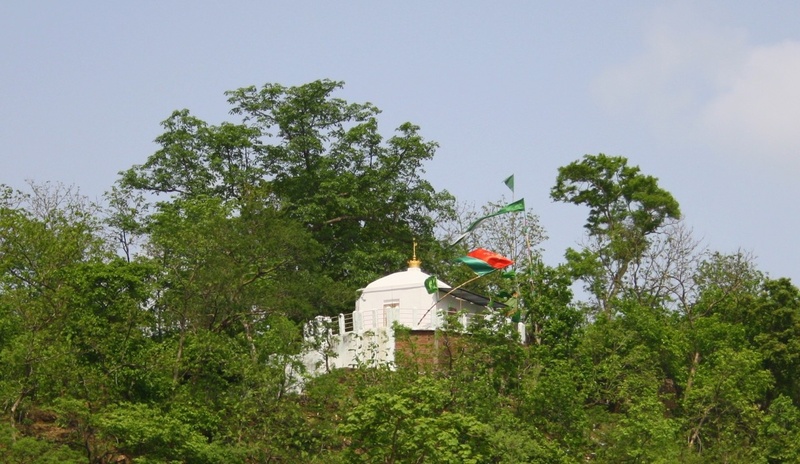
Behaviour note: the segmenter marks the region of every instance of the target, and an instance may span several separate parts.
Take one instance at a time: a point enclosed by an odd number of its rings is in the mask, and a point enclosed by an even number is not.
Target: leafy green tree
[[[768,463],[797,462],[800,458],[800,411],[793,403],[791,399],[780,394],[771,403],[759,431],[758,446]]]
[[[71,386],[67,376],[74,371],[69,342],[62,334],[71,327],[76,270],[86,263],[98,262],[109,256],[99,233],[99,223],[92,215],[93,207],[71,191],[60,187],[37,186],[32,195],[9,194],[4,206],[0,206],[0,321],[0,359],[4,374],[0,379],[0,403],[15,421],[24,417],[25,406],[37,398],[50,398],[60,395],[64,389]]]
[[[746,319],[758,297],[763,277],[755,268],[751,258],[742,253],[729,254],[709,253],[697,266],[694,275],[686,281],[686,297],[680,302],[680,331],[686,343],[683,373],[678,372],[675,378],[679,394],[676,412],[680,413],[682,422],[681,431],[687,445],[684,458],[688,460],[723,462],[759,462],[762,458],[758,436],[763,425],[767,394],[772,388],[774,379],[769,370],[765,369],[762,356],[751,342],[748,332],[761,329],[749,327],[758,322]]]
[[[0,280],[0,357],[3,371],[0,377],[0,401],[12,424],[22,433],[31,433],[27,425],[48,416],[69,428],[61,437],[61,443],[82,450],[91,462],[100,459],[108,450],[95,436],[93,417],[106,405],[123,397],[153,399],[149,385],[157,376],[147,370],[146,354],[153,346],[142,330],[148,326],[148,315],[142,309],[150,297],[152,269],[145,264],[128,263],[114,257],[104,239],[96,208],[71,190],[60,186],[33,186],[31,194],[17,194],[14,203],[7,202],[0,215],[0,266],[2,273]]]
[[[747,348],[739,349],[724,348],[709,356],[706,361],[699,366],[693,388],[685,394],[683,402],[688,429],[687,434],[687,442],[690,448],[718,462],[755,462],[759,451],[755,446],[762,420],[762,413],[759,403],[772,383],[770,372],[761,368],[761,359],[757,352]]]
[[[651,380],[643,384],[625,385],[629,399],[622,412],[617,414],[601,427],[596,437],[602,440],[602,445],[594,447],[597,462],[664,463],[680,462],[681,449],[678,441],[679,421],[669,417],[664,403],[658,394],[657,382]]]
[[[323,274],[329,277],[328,285],[341,285],[348,299],[329,300],[328,305],[342,310],[351,304],[351,291],[384,274],[396,271],[407,258],[414,236],[422,245],[421,250],[435,250],[433,214],[450,214],[452,199],[447,192],[436,192],[431,184],[421,177],[424,162],[432,158],[437,144],[422,139],[417,126],[407,123],[401,125],[394,136],[384,139],[378,129],[378,109],[368,103],[349,103],[332,95],[344,85],[340,82],[321,80],[295,87],[267,84],[261,88],[249,87],[228,92],[233,114],[242,116],[242,123],[212,126],[184,111],[177,111],[163,123],[165,133],[156,139],[161,148],[144,163],[122,173],[121,187],[145,192],[162,193],[185,199],[206,196],[234,202],[234,207],[253,198],[270,203],[303,226],[322,247],[319,260]]]
[[[344,454],[344,462],[381,462],[504,463],[529,462],[560,463],[573,462],[557,443],[503,409],[495,409],[492,415],[476,414],[462,404],[455,395],[463,391],[454,392],[452,384],[444,378],[421,377],[397,390],[370,389],[362,401],[349,412],[341,431],[350,443]]]
[[[152,333],[164,346],[163,353],[173,359],[162,358],[165,367],[171,371],[175,394],[187,403],[203,398],[199,404],[217,414],[226,408],[227,394],[246,384],[265,395],[278,398],[292,386],[286,371],[293,363],[289,356],[299,352],[298,331],[286,318],[303,319],[315,310],[316,287],[305,284],[312,280],[316,247],[308,238],[308,234],[294,222],[282,220],[283,215],[267,205],[249,205],[234,214],[229,204],[213,197],[176,200],[152,216],[149,227],[151,255],[164,271],[151,307],[155,317]],[[276,336],[282,343],[267,343]]]
[[[571,451],[567,454],[577,459],[581,457],[581,453],[587,446],[589,421],[586,405],[588,387],[584,384],[589,380],[579,366],[571,359],[538,359],[535,355],[528,361],[521,377],[521,390],[515,395],[518,399],[518,416],[523,423],[533,427],[540,433],[550,438],[562,448]]]
[[[200,196],[211,196],[226,200],[246,198],[249,191],[258,189],[264,177],[264,161],[261,157],[265,149],[258,137],[262,135],[258,129],[242,124],[223,123],[220,127],[211,125],[193,116],[185,109],[173,112],[162,124],[165,132],[154,140],[161,146],[143,165],[137,165],[122,173],[121,187],[159,194],[167,194],[180,198],[190,198]]]
[[[32,437],[15,437],[16,433],[12,427],[5,422],[0,422],[0,458],[6,464],[82,464],[86,462],[86,454],[80,451],[71,449],[65,445],[53,443]]]
[[[755,268],[750,258],[742,253],[729,254],[713,253],[700,263],[691,281],[694,289],[689,292],[693,295],[682,303],[682,330],[688,342],[687,359],[688,367],[686,375],[684,395],[688,395],[694,386],[694,379],[704,358],[723,348],[735,349],[747,343],[743,327],[739,322],[742,309],[750,305],[762,279],[761,275]]]
[[[353,440],[348,457],[348,462],[420,462],[424,461],[456,463],[467,462],[488,462],[488,427],[471,416],[446,410],[451,395],[443,383],[420,380],[398,392],[377,392],[371,395],[350,413],[344,431]]]
[[[61,335],[68,340],[69,348],[84,377],[81,383],[85,385],[91,381],[92,388],[87,389],[92,395],[81,394],[77,397],[105,403],[122,398],[129,400],[156,400],[161,393],[153,386],[158,384],[158,374],[149,369],[152,362],[149,354],[155,347],[146,330],[153,325],[152,314],[144,310],[152,295],[155,270],[151,263],[141,262],[129,263],[119,258],[101,262],[85,263],[75,267],[71,284],[72,295],[69,314]]]
[[[135,462],[174,462],[223,463],[243,462],[240,456],[214,442],[210,442],[201,432],[174,413],[165,413],[157,408],[143,403],[132,404],[122,403],[106,410],[98,420],[98,426],[106,437],[115,441],[130,456],[137,458]]]
[[[585,323],[585,312],[573,302],[572,281],[566,266],[550,267],[540,261],[532,264],[516,277],[520,280],[521,297],[524,310],[523,319],[527,325],[531,342],[542,348],[541,352],[544,356],[559,359],[568,358],[574,351]]]
[[[149,205],[141,193],[134,193],[131,188],[123,188],[113,185],[111,191],[106,193],[105,197],[108,205],[104,220],[107,230],[107,234],[111,242],[117,246],[127,261],[131,262],[134,257],[139,254],[141,246],[145,243],[145,228],[141,219],[148,216]]]
[[[764,283],[762,289],[756,294],[753,302],[745,307],[740,322],[745,328],[747,336],[753,347],[761,353],[765,367],[769,369],[775,379],[775,388],[772,397],[782,394],[792,399],[796,405],[800,403],[800,375],[796,368],[800,360],[800,291],[786,278],[773,280],[767,279]]]
[[[206,329],[214,332],[248,330],[249,324],[263,313],[276,311],[302,319],[310,316],[319,289],[309,284],[309,274],[317,270],[318,247],[310,240],[307,232],[268,205],[255,204],[235,213],[230,206],[218,199],[206,197],[182,200],[160,206],[160,211],[151,217],[148,229],[150,234],[149,253],[165,270],[163,288],[155,304],[155,309],[161,317],[170,317],[160,322],[159,331]]]
[[[585,279],[601,310],[608,316],[613,315],[612,301],[623,291],[625,277],[631,265],[642,257],[649,245],[648,237],[659,229],[668,219],[678,219],[680,215],[679,205],[670,193],[658,186],[657,178],[640,173],[639,167],[628,166],[627,159],[599,154],[586,156],[581,160],[560,168],[550,195],[553,200],[588,206],[590,210],[585,227],[592,243],[582,251],[568,250],[566,256],[573,267],[576,276]]]
[[[596,319],[583,330],[576,351],[575,361],[582,376],[582,392],[586,399],[586,416],[591,430],[586,451],[602,462],[673,462],[682,448],[677,446],[681,422],[670,418],[677,410],[677,395],[676,386],[682,373],[686,342],[679,328],[677,315],[662,308],[643,305],[635,297],[627,296],[618,300],[619,316],[611,319],[603,317]]]

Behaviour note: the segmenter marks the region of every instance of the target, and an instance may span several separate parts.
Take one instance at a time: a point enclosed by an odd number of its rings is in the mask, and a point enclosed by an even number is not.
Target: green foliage
[[[352,443],[348,453],[348,461],[353,462],[416,462],[427,459],[436,462],[485,462],[488,444],[485,438],[488,433],[487,427],[470,416],[447,411],[450,395],[444,384],[421,380],[400,391],[392,393],[376,392],[365,399],[349,414],[342,432],[352,437]]]
[[[317,292],[324,280],[316,285],[305,285],[303,294],[297,287],[311,281],[310,272],[317,270],[318,249],[304,230],[271,207],[253,204],[234,214],[231,205],[211,197],[198,197],[165,204],[151,218],[149,227],[151,253],[168,271],[163,280],[164,291],[156,304],[165,320],[159,321],[162,328],[174,323],[217,331],[237,330],[260,312],[281,311],[301,320],[311,315],[312,307],[321,297]],[[185,308],[196,308],[200,311],[190,312]]]
[[[556,184],[551,190],[551,196],[554,200],[589,206],[590,210],[585,227],[591,235],[608,235],[612,242],[624,243],[629,246],[639,245],[638,240],[655,231],[667,218],[680,218],[679,205],[669,192],[659,187],[655,177],[642,174],[639,168],[627,165],[627,158],[599,155],[587,155],[581,160],[559,168]]]
[[[72,449],[62,444],[52,443],[45,440],[31,437],[16,437],[16,431],[4,422],[0,422],[0,461],[9,464],[81,464],[86,462],[86,454],[78,450]]]
[[[740,323],[744,325],[748,340],[762,356],[764,366],[769,369],[776,381],[775,392],[792,398],[795,404],[800,404],[800,375],[796,368],[800,362],[800,291],[786,278],[776,280],[767,280],[751,305],[747,306],[743,312]]]
[[[241,458],[208,439],[190,422],[181,420],[180,414],[168,414],[146,404],[137,404],[121,403],[102,414],[98,421],[98,427],[103,435],[119,444],[121,450],[135,458],[135,462],[169,462],[173,461],[199,463],[225,463],[242,462]]]
[[[778,463],[800,460],[800,376],[800,291],[787,279],[767,279],[746,254],[698,253],[668,222],[679,217],[677,201],[623,158],[591,155],[560,169],[552,198],[589,207],[587,246],[566,252],[567,264],[553,267],[543,264],[537,248],[545,235],[532,212],[525,217],[533,242],[521,241],[519,222],[487,221],[482,236],[519,261],[514,273],[497,273],[483,280],[480,288],[510,308],[473,318],[463,327],[457,317],[416,347],[414,331],[392,328],[409,349],[390,367],[367,355],[355,366],[308,379],[297,355],[308,345],[298,325],[314,316],[352,310],[356,287],[403,266],[415,236],[428,269],[463,280],[449,260],[462,249],[442,247],[433,234],[434,222],[450,215],[452,199],[422,178],[422,166],[437,148],[408,123],[387,139],[378,131],[376,107],[334,98],[342,83],[322,80],[293,88],[272,84],[227,93],[239,122],[211,125],[182,110],[166,119],[156,154],[125,172],[108,197],[111,209],[101,221],[101,211],[69,188],[33,184],[28,194],[0,188],[0,461],[14,463],[86,462],[223,463],[470,462],[474,463],[683,462]],[[582,279],[595,299],[595,309],[573,299],[572,279]],[[529,337],[524,344],[506,315],[526,323]]]
[[[482,419],[469,412],[469,408],[459,407],[447,380],[430,378],[419,379],[395,392],[385,392],[374,389],[348,415],[342,431],[351,441],[345,455],[346,462],[391,462],[494,463],[535,462],[551,463],[570,462],[556,444],[546,439],[534,428],[527,427],[522,421],[502,410]]]
[[[82,374],[76,369],[70,341],[64,334],[73,327],[73,312],[76,307],[74,283],[80,274],[82,266],[98,262],[108,256],[99,235],[99,225],[93,214],[93,206],[59,187],[49,191],[44,187],[34,186],[34,195],[17,197],[17,206],[0,208],[0,316],[3,320],[0,324],[0,363],[3,367],[4,375],[0,376],[0,402],[13,417],[22,418],[30,400],[38,396],[45,398],[57,397]]]
[[[161,148],[144,163],[121,173],[120,190],[171,195],[173,200],[215,198],[238,209],[244,204],[267,203],[284,214],[282,224],[293,221],[322,246],[317,273],[324,281],[311,283],[314,287],[338,289],[327,296],[327,306],[342,310],[350,304],[351,292],[380,276],[396,270],[408,256],[413,237],[422,244],[421,250],[434,250],[439,247],[433,236],[434,215],[450,215],[452,199],[447,192],[436,192],[430,183],[421,177],[424,162],[432,158],[437,144],[423,140],[416,125],[405,123],[398,127],[395,135],[385,139],[378,129],[378,109],[370,104],[347,103],[333,94],[344,85],[340,82],[321,80],[295,87],[267,84],[260,88],[247,87],[227,93],[233,114],[241,116],[242,122],[213,126],[189,114],[187,110],[177,111],[163,123],[165,132],[156,139]]]
[[[688,429],[687,441],[694,449],[722,460],[736,460],[736,462],[749,462],[756,451],[754,447],[763,415],[758,403],[772,383],[772,378],[768,371],[761,369],[761,357],[755,352],[748,349],[733,350],[727,347],[713,354],[698,368],[692,389],[686,393],[683,402]]]
[[[525,309],[524,319],[530,331],[531,342],[542,348],[542,351],[559,358],[569,357],[575,349],[585,318],[583,311],[573,304],[572,282],[565,267],[561,266],[553,268],[545,265],[540,261],[528,267],[525,272],[516,275],[520,283],[522,301]]]
[[[680,219],[680,211],[678,203],[669,192],[659,187],[655,177],[642,174],[639,168],[628,166],[625,158],[599,154],[586,156],[581,160],[560,168],[550,195],[553,200],[588,206],[590,210],[585,227],[594,245],[582,251],[568,250],[566,256],[573,269],[574,276],[585,280],[589,291],[595,296],[600,307],[606,316],[614,316],[613,303],[623,289],[631,264],[642,258],[649,245],[648,236],[657,231],[668,219]]]
[[[642,391],[632,392],[624,411],[609,421],[593,438],[599,443],[595,446],[597,462],[666,463],[679,462],[680,451],[680,441],[678,437],[679,425],[677,421],[666,416],[666,408],[658,396],[655,386],[650,384]]]
[[[782,462],[798,462],[800,458],[800,411],[790,398],[780,395],[770,405],[759,432],[759,443],[767,462],[773,463]]]
[[[568,360],[554,360],[545,365],[532,364],[523,377],[519,395],[519,415],[525,423],[535,426],[537,431],[549,437],[564,448],[572,450],[574,454],[586,444],[588,421],[586,406],[586,391],[585,384],[588,380],[578,366]]]

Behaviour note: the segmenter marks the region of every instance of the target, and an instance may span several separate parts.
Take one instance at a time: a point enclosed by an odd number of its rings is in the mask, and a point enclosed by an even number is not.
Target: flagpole
[[[511,221],[511,235],[512,259],[518,263],[518,259],[516,247],[516,216],[512,216]],[[520,311],[519,305],[520,307],[521,296],[519,280],[516,271],[514,274],[514,284],[517,295],[513,295],[516,305],[515,311]],[[514,174],[503,182],[507,185],[512,192],[512,204],[515,200],[515,176]],[[523,216],[527,215],[526,212],[523,208]],[[511,184],[507,183],[509,179],[511,179]],[[509,313],[506,313],[506,317],[508,317]]]
[[[531,257],[530,248],[529,229],[527,225],[527,211],[523,208],[523,222],[522,226],[525,238],[523,246],[527,251],[528,265],[530,268]],[[518,262],[517,256],[516,243],[516,217],[512,217],[511,222],[511,244],[513,257],[511,258]],[[514,274],[514,284],[516,291],[515,299],[517,311],[521,311],[520,304],[521,300],[521,292],[519,278],[516,272]],[[515,200],[515,175],[513,174],[505,179],[504,183],[512,192],[512,204]]]
[[[533,257],[531,249],[530,232],[530,227],[527,216],[526,210],[523,214],[523,222],[524,234],[526,245],[526,251],[528,262],[528,272],[529,276],[527,280],[530,286],[531,297],[535,288],[532,281],[533,264]],[[538,323],[533,320],[533,335],[537,345],[541,343],[541,340],[539,336],[539,330]],[[515,280],[519,293],[519,281],[517,276],[515,274]],[[518,295],[517,299],[518,307],[521,300],[521,295]],[[526,321],[530,315],[529,313],[524,316]],[[520,320],[523,320],[521,316]]]
[[[512,215],[511,224],[511,236],[512,238],[511,243],[513,248],[515,248],[516,226],[516,217]],[[509,187],[512,192],[512,204],[515,200],[515,191],[514,186],[515,178],[514,180],[515,175],[514,174],[508,179],[511,179],[511,184],[507,184],[508,178],[504,183]],[[515,262],[518,261],[518,257],[516,255],[516,248],[512,250],[512,258]],[[525,210],[523,210],[523,214],[525,214]]]

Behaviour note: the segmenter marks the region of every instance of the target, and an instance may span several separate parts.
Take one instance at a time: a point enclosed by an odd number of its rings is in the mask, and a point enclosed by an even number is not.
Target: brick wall
[[[395,341],[395,361],[398,367],[411,368],[415,367],[419,370],[426,370],[449,366],[464,350],[459,336],[442,332],[428,331],[410,331],[406,333],[397,333]]]

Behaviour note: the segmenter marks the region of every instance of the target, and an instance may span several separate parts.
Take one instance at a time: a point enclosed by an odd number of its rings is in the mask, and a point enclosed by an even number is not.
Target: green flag
[[[519,323],[521,320],[521,310],[518,304],[518,300],[514,295],[505,301],[504,304],[506,304],[508,309],[505,317],[510,317],[513,323]]]
[[[475,221],[467,228],[467,232],[471,232],[483,221],[490,218],[507,213],[514,212],[524,211],[525,207],[523,198],[507,205],[499,210],[493,213],[486,216],[480,218]]]
[[[499,210],[495,212],[480,218],[471,223],[465,232],[458,236],[451,244],[452,247],[457,244],[467,236],[471,232],[483,221],[490,218],[507,213],[525,211],[524,198],[507,205]]]
[[[512,191],[513,194],[514,190],[514,176],[513,174],[507,178],[503,181],[506,186]]]
[[[433,275],[425,279],[424,284],[427,291],[430,294],[437,292],[438,288],[438,284],[437,279],[435,275]]]

